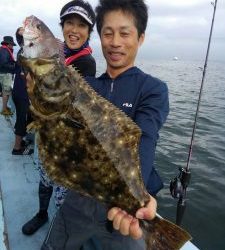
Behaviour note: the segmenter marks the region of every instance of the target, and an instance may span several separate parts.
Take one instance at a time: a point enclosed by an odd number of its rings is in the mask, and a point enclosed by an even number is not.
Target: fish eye
[[[36,28],[39,30],[41,30],[41,25],[39,24],[37,24]]]

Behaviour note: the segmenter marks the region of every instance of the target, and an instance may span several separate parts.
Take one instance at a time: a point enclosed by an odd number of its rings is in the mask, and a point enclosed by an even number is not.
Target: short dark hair
[[[18,45],[21,47],[24,45],[24,40],[22,35],[20,34],[18,33],[20,33],[20,29],[24,28],[23,27],[19,27],[16,31],[16,33],[15,34]]]
[[[137,28],[139,38],[145,31],[147,26],[148,16],[148,8],[144,1],[145,0],[99,0],[99,4],[96,8],[96,22],[97,30],[99,34],[100,35],[103,24],[104,17],[107,12],[117,10],[121,10],[126,13],[130,13],[134,17],[135,23],[136,28]]]
[[[83,0],[74,0],[69,2],[63,6],[60,12],[60,23],[61,27],[63,27],[65,20],[69,19],[73,14],[68,14],[70,15],[63,16],[63,13],[65,13],[65,11],[74,6],[78,6],[83,8],[88,14],[90,21],[91,19],[92,25],[85,20],[86,19],[81,17],[83,16],[79,16],[88,24],[89,28],[89,35],[93,30],[93,28],[95,24],[95,15],[94,11],[92,7],[87,1]]]

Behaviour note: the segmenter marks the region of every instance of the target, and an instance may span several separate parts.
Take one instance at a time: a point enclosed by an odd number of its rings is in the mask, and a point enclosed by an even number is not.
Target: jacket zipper
[[[112,94],[114,86],[114,81],[111,82],[111,87],[110,91]]]

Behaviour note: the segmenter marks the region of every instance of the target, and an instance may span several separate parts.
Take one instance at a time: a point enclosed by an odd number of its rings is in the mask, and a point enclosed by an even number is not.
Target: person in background
[[[127,212],[115,207],[109,210],[107,206],[93,198],[82,195],[74,191],[70,190],[67,195],[63,204],[58,211],[52,225],[42,246],[41,250],[65,250],[80,249],[84,242],[93,237],[97,237],[103,250],[145,250],[145,243],[142,237],[142,231],[139,225],[138,219],[150,220],[155,217],[157,203],[153,197],[164,186],[154,167],[155,150],[159,131],[166,119],[169,111],[168,92],[167,84],[150,75],[145,73],[135,66],[135,60],[139,47],[143,44],[148,18],[148,10],[144,0],[101,0],[96,9],[96,18],[97,30],[100,36],[103,54],[106,61],[106,73],[97,78],[89,77],[86,79],[99,95],[107,99],[127,114],[140,128],[142,132],[139,149],[142,177],[150,198],[146,206],[137,210],[135,218],[127,213]]]
[[[91,6],[88,2],[81,0],[76,0],[68,2],[61,10],[60,15],[60,25],[61,25],[64,38],[64,43],[65,65],[71,65],[79,71],[81,75],[86,76],[95,76],[96,72],[96,64],[95,60],[92,55],[92,50],[89,45],[89,41],[91,33],[95,24],[95,14]],[[40,171],[39,194],[39,211],[33,218],[23,225],[22,232],[26,235],[31,235],[34,233],[48,221],[48,210],[50,199],[52,195],[54,186],[55,200],[57,208],[63,203],[66,193],[66,189],[63,187],[54,185],[54,184],[48,177],[44,169],[41,165],[41,162],[39,162]]]
[[[25,76],[22,69],[17,62],[17,66],[15,72],[14,84],[13,86],[12,95],[13,101],[15,105],[16,111],[16,120],[14,128],[16,129],[14,130],[15,136],[15,141],[14,146],[12,152],[13,155],[29,155],[33,153],[33,149],[29,148],[26,144],[26,140],[23,140],[27,133],[26,132],[26,127],[29,122],[29,100],[26,85],[26,81]],[[17,61],[22,51],[23,41],[23,28],[21,27],[17,29],[16,34],[15,33],[17,42],[20,47],[20,49],[17,54]]]
[[[0,97],[2,97],[2,86],[0,81]]]
[[[11,94],[12,89],[13,75],[15,72],[15,68],[16,66],[13,54],[13,46],[16,46],[12,36],[5,36],[4,35],[2,43],[1,41],[2,46],[0,48],[0,80],[2,87],[2,98],[3,102],[1,114],[4,115],[13,115],[13,114],[9,107],[7,106],[9,98]]]

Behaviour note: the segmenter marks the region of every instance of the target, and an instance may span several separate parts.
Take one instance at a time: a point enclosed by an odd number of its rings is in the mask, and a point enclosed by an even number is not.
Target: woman
[[[95,76],[96,72],[96,65],[95,60],[92,55],[91,56],[92,51],[89,45],[90,34],[93,30],[95,23],[95,15],[93,10],[90,4],[82,0],[76,0],[67,3],[62,9],[60,13],[60,23],[65,41],[64,43],[65,65],[71,65],[79,71],[81,75],[86,76]],[[22,227],[22,232],[26,235],[31,235],[34,233],[48,221],[48,209],[49,203],[53,190],[53,183],[47,176],[43,168],[40,166],[40,175],[41,179],[39,183],[39,212],[30,220]],[[61,205],[64,200],[66,192],[65,188],[58,186],[55,189],[55,201],[57,208]],[[41,165],[40,161],[39,165]]]
[[[92,8],[88,3],[81,0],[76,0],[68,3],[63,7],[60,13],[61,25],[65,42],[64,48],[65,60],[66,65],[72,65],[84,76],[95,76],[96,72],[96,64],[94,59],[91,54],[93,52],[89,46],[90,35],[93,29],[95,22],[95,16],[94,12]]]

